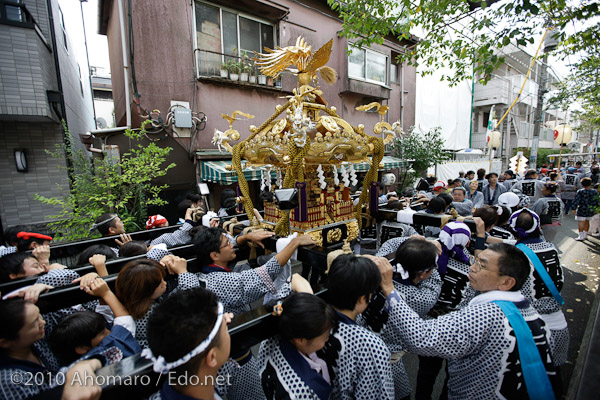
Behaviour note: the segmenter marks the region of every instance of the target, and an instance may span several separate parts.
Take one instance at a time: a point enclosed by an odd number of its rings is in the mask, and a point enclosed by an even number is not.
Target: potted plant
[[[251,59],[245,63],[246,71],[249,76],[249,82],[253,84],[256,84],[256,69],[254,63],[255,62]]]
[[[228,66],[228,62],[222,62],[220,68],[220,77],[225,79],[228,78],[228,71],[229,67]]]
[[[258,76],[258,84],[262,85],[266,85],[267,81],[267,76],[261,74],[259,75]]]
[[[248,82],[249,80],[249,71],[248,64],[243,62],[241,63],[240,76],[240,81],[244,82]]]
[[[268,76],[266,82],[267,86],[271,86],[271,88],[274,84],[274,78],[270,76]]]
[[[249,66],[248,57],[246,51],[242,51],[241,53],[240,64],[240,81],[244,82],[248,82],[249,78],[249,74],[250,70]]]
[[[228,71],[229,69],[229,76],[230,80],[234,81],[238,81],[239,77],[240,69],[240,63],[235,61],[230,61]]]
[[[249,69],[249,83],[256,84],[256,80],[257,80],[255,69],[253,63],[252,63],[248,65]]]

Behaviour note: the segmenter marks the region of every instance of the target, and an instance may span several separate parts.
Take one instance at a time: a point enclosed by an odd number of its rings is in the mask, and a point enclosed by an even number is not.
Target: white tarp
[[[470,170],[475,171],[480,168],[484,168],[486,170],[486,174],[490,172],[490,163],[489,159],[485,160],[481,158],[476,161],[470,161],[450,162],[438,165],[437,166],[437,175],[435,168],[431,167],[428,171],[428,175],[435,175],[440,180],[446,181],[449,179],[454,179],[458,177],[460,171],[464,171],[465,173]],[[501,159],[492,159],[492,165],[491,172],[496,172],[501,176],[504,171],[501,170]]]
[[[457,150],[469,147],[469,140],[471,120],[472,88],[472,81],[464,81],[453,87],[449,87],[445,81],[439,81],[442,74],[447,76],[453,73],[449,70],[442,69],[431,75],[422,78],[417,72],[416,85],[415,129],[419,131],[428,131],[440,125],[446,149]]]

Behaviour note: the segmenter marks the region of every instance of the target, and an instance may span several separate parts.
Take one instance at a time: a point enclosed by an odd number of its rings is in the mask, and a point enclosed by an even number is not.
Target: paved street
[[[591,238],[583,242],[573,240],[577,235],[577,223],[572,215],[563,218],[563,228],[555,243],[561,252],[561,261],[563,265],[565,276],[565,285],[562,291],[565,302],[563,309],[568,322],[571,335],[569,350],[569,359],[562,370],[565,387],[570,383],[577,359],[589,316],[599,284],[600,251],[600,240],[596,238]]]
[[[574,240],[577,235],[577,224],[572,214],[564,218],[562,228],[557,237],[555,244],[561,253],[560,255],[565,275],[565,284],[562,291],[565,302],[563,310],[567,319],[571,335],[569,350],[569,358],[566,365],[562,367],[563,380],[565,389],[564,394],[566,399],[576,365],[591,309],[598,289],[600,260],[600,240],[592,237],[584,242],[579,242]],[[416,382],[416,373],[418,366],[417,356],[406,354],[403,359],[413,387],[413,399]],[[443,377],[439,376],[434,395],[439,396],[441,384]],[[575,387],[570,389],[569,398],[574,394]],[[576,374],[573,383],[579,383]]]

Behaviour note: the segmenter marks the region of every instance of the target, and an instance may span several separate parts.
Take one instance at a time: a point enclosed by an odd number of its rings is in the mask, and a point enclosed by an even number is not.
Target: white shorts
[[[577,221],[591,221],[593,217],[588,217],[576,216],[575,219]]]

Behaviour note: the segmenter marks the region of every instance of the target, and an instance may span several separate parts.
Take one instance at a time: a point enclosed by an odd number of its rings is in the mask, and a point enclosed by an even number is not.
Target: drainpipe
[[[53,13],[52,2],[51,0],[46,0],[47,10],[48,10],[49,32],[51,37],[53,58],[55,66],[58,91],[60,93],[61,117],[64,122],[64,126],[68,128],[68,123],[64,98],[61,74],[58,52]],[[63,139],[65,151],[65,158],[69,183],[69,187],[72,188],[73,182],[74,180],[72,172],[73,168],[72,157],[72,149],[69,141],[66,136]]]
[[[404,130],[404,68],[403,63],[400,64],[401,72],[401,91],[400,95],[401,105],[400,103],[401,109],[400,117],[401,125],[401,129]]]
[[[89,84],[90,85],[90,89],[92,108],[94,119],[94,127],[97,128],[96,112],[95,108],[94,99],[94,95],[92,81],[90,66],[89,61],[89,56],[86,30],[84,16],[82,3],[89,0],[80,0],[80,7],[82,19],[82,24],[84,36],[84,41],[86,53],[87,68]]]
[[[472,99],[471,106],[470,125],[469,145],[469,148],[472,148],[472,143],[473,123],[473,113],[474,97],[475,79],[475,75],[473,70],[472,81]]]
[[[129,64],[127,53],[127,46],[125,36],[125,22],[123,12],[123,4],[122,0],[118,0],[119,16],[120,26],[121,42],[122,46],[123,68],[124,79],[125,95],[126,108],[127,128],[131,128],[131,112],[130,103],[129,82],[129,78],[128,74]]]

